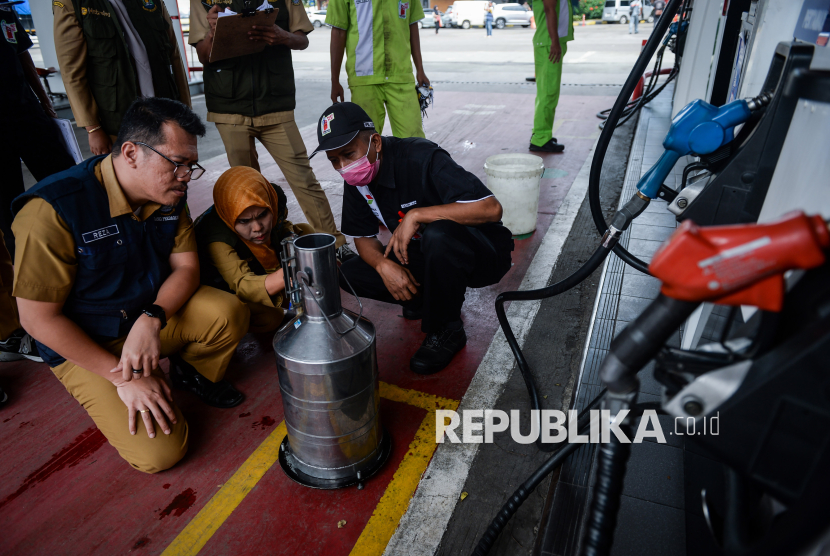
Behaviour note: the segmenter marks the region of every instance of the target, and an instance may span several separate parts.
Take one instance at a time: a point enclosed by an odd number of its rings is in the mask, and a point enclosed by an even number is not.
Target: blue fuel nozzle
[[[637,188],[642,194],[652,199],[657,198],[659,190],[679,158],[688,155],[705,155],[714,152],[734,139],[734,127],[747,121],[752,113],[749,102],[745,100],[737,100],[720,107],[716,107],[699,99],[689,104],[676,115],[663,142],[664,152],[658,161],[639,181]]]

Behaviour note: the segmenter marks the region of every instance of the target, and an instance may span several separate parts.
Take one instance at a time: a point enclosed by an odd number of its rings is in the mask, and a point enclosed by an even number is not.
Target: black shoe
[[[228,381],[224,380],[214,383],[209,380],[178,356],[169,356],[170,366],[170,375],[173,387],[182,390],[190,391],[198,396],[205,403],[216,408],[231,408],[240,404],[244,399],[244,395],[233,387]]]
[[[564,151],[565,147],[564,145],[557,143],[555,137],[545,144],[541,146],[537,146],[531,143],[529,146],[529,150],[535,152],[560,153]]]
[[[336,258],[338,263],[342,265],[342,264],[351,259],[358,256],[351,248],[348,243],[346,243],[340,247],[336,249]]]
[[[536,76],[532,76],[534,77],[527,77],[524,79],[528,82],[536,82]]]
[[[39,355],[37,347],[33,338],[22,329],[18,329],[4,341],[0,341],[0,362],[7,362],[25,359],[43,363],[43,359]]]
[[[446,327],[439,332],[428,334],[421,346],[410,360],[410,369],[417,374],[428,375],[436,373],[442,370],[450,363],[453,358],[466,344],[467,338],[463,326],[455,330]]]

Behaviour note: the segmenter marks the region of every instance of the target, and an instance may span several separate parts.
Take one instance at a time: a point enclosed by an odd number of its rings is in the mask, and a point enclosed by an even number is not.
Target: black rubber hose
[[[473,552],[473,556],[486,556],[498,538],[503,529],[522,504],[549,473],[561,465],[569,455],[582,445],[573,442],[563,445],[559,444],[552,444],[557,451],[523,483],[505,503],[482,536]],[[577,422],[577,429],[579,434],[583,433],[590,427],[590,410],[596,407],[602,399],[605,393],[604,388],[597,396],[582,412]]]
[[[598,451],[596,481],[583,537],[582,556],[605,556],[609,554],[612,545],[618,510],[620,505],[627,463],[631,448],[630,443],[622,443],[615,435],[611,435],[610,442],[601,444]],[[627,437],[631,437],[631,426],[623,423],[619,428]]]
[[[530,399],[531,410],[540,410],[540,403],[535,381],[529,365],[524,356],[507,319],[504,307],[505,302],[510,301],[540,300],[558,295],[569,290],[583,281],[595,271],[610,253],[609,249],[600,245],[591,257],[573,274],[551,286],[534,290],[504,292],[498,295],[495,302],[495,306],[498,319],[508,344],[515,358],[526,385]],[[540,435],[536,442],[538,449],[545,452],[549,452],[555,449],[556,445],[542,443]]]
[[[481,538],[474,551],[472,556],[486,556],[496,541],[500,533],[521,505],[542,481],[545,477],[562,464],[569,454],[579,447],[579,444],[571,443],[563,447],[534,472],[514,493],[503,506]],[[603,389],[582,412],[578,420],[577,427],[579,435],[585,433],[590,424],[590,410],[596,408],[607,391]],[[653,410],[660,411],[660,403],[647,402],[635,405],[630,414],[632,418],[646,410]],[[626,430],[626,436],[630,437],[630,430]],[[625,430],[623,425],[620,430]]]
[[[592,161],[589,182],[588,194],[592,216],[599,233],[603,234],[608,229],[608,225],[603,215],[600,200],[600,180],[602,167],[613,133],[636,86],[661,42],[683,0],[669,0],[663,14],[655,25],[651,35],[624,84],[613,106],[599,137]],[[647,264],[627,251],[623,246],[616,244],[613,249],[614,253],[630,266],[645,274],[650,275]]]

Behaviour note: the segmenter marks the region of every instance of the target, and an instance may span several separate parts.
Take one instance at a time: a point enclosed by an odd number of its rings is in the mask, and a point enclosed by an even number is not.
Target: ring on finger
[[[143,374],[143,370],[141,369],[132,369],[132,373],[135,374]]]
[[[141,414],[147,413],[150,411],[148,410],[139,410],[139,413],[143,413]]]

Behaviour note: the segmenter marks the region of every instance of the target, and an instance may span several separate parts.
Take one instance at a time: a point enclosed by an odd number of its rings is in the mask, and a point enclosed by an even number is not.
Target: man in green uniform
[[[574,36],[570,1],[565,0],[534,0],[533,11],[537,29],[533,37],[534,55],[537,90],[532,134],[529,150],[536,152],[562,152],[565,146],[558,143],[552,135],[553,124],[560,93],[562,66],[562,61],[567,49],[567,42],[573,40]]]
[[[397,137],[425,137],[416,84],[429,86],[429,82],[423,70],[417,22],[425,17],[419,0],[329,0],[325,22],[332,27],[330,52],[331,56],[332,103],[346,101],[339,78],[344,52],[347,56],[346,69],[352,101],[363,108],[379,131],[383,129],[386,114],[388,114],[393,135]],[[412,74],[412,61],[415,65],[416,75]]]

